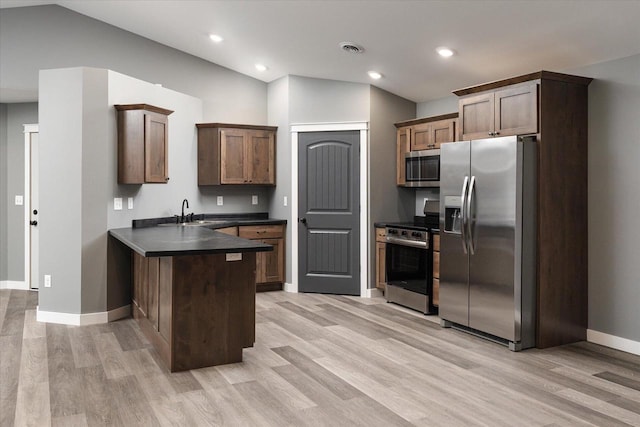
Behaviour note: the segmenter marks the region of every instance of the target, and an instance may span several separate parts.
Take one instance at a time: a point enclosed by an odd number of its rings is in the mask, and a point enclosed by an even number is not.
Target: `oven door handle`
[[[399,245],[423,249],[428,249],[428,242],[424,241],[415,241],[396,238],[391,236],[386,236],[386,242],[391,244],[395,244]]]

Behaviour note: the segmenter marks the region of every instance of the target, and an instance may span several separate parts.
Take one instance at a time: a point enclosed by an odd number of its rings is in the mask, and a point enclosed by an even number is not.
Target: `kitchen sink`
[[[196,221],[180,223],[167,223],[159,224],[159,226],[198,226],[217,225],[226,223],[230,222],[227,220],[196,220]]]

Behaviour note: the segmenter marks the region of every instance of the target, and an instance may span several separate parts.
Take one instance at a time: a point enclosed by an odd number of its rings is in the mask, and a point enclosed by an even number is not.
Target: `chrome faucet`
[[[186,219],[184,211],[185,207],[185,203],[186,205],[186,207],[189,208],[189,204],[187,199],[185,198],[182,202],[182,207],[180,221],[182,223],[186,222]]]

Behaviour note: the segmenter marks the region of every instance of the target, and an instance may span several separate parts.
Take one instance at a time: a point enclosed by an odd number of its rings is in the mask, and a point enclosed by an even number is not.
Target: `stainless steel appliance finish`
[[[442,164],[440,218],[441,241],[440,274],[440,296],[439,313],[446,327],[450,322],[505,340],[513,351],[535,345],[535,154],[536,138],[517,136],[441,144],[441,160]]]
[[[434,313],[438,310],[432,304],[432,269],[431,254],[429,242],[430,236],[426,228],[422,230],[418,227],[404,228],[400,226],[386,226],[386,286],[385,297],[387,301],[399,304],[427,314]]]
[[[410,187],[439,187],[440,183],[440,149],[432,149],[428,150],[412,151],[405,153],[405,186]]]

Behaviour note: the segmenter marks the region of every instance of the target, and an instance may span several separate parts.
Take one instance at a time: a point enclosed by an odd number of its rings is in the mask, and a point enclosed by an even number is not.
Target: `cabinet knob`
[[[489,132],[488,135],[490,136],[494,136],[495,133],[493,132]]]
[[[494,131],[494,136],[496,136],[500,134],[500,132],[496,131],[495,133]]]
[[[169,179],[171,178],[167,177],[166,176],[165,181],[169,181]]]

